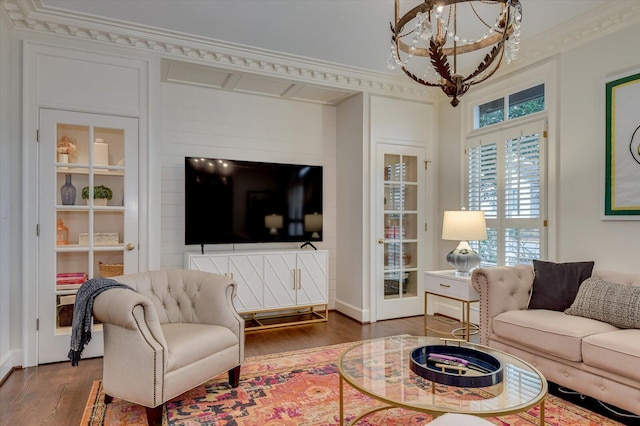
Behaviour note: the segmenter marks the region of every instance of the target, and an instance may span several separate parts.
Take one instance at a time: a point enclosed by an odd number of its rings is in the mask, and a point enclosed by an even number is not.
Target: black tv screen
[[[321,166],[268,163],[194,157],[185,157],[185,245],[229,243],[290,242],[322,241],[322,227],[323,171]]]

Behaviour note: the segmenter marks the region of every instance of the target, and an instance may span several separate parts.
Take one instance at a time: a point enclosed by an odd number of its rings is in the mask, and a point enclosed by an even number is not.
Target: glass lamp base
[[[469,275],[471,270],[479,265],[481,260],[479,254],[472,250],[467,241],[461,241],[457,248],[448,253],[446,258],[448,263],[457,270],[458,274],[463,275]]]

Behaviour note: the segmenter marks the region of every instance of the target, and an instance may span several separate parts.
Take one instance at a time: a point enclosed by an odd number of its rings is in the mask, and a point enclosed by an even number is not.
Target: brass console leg
[[[540,403],[539,408],[540,406],[539,414],[540,418],[539,419],[539,425],[541,426],[545,426],[545,399],[543,398]]]

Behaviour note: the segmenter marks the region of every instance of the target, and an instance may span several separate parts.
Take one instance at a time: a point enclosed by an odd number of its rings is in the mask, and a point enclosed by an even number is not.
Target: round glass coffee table
[[[432,414],[435,418],[446,413],[464,413],[482,417],[501,416],[525,411],[539,405],[540,425],[544,426],[544,400],[548,390],[548,384],[541,372],[531,365],[511,355],[495,349],[458,340],[410,336],[396,336],[359,342],[339,356],[338,365],[340,381],[340,424],[344,426],[344,381],[359,392],[383,402],[385,406],[378,406],[359,415],[348,423],[352,425],[374,412],[396,407]],[[470,348],[487,353],[499,360],[503,367],[503,378],[500,383],[480,388],[463,388],[432,382],[414,373],[410,368],[411,353],[415,348],[444,344]]]

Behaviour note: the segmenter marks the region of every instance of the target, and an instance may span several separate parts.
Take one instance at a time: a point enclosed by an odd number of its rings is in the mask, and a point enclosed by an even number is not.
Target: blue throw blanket
[[[91,333],[93,310],[94,299],[102,292],[112,288],[126,288],[135,291],[134,289],[127,285],[118,282],[112,279],[102,278],[94,278],[86,281],[80,287],[77,292],[74,307],[72,324],[71,343],[71,347],[68,356],[73,366],[77,366],[84,348],[91,339]]]

